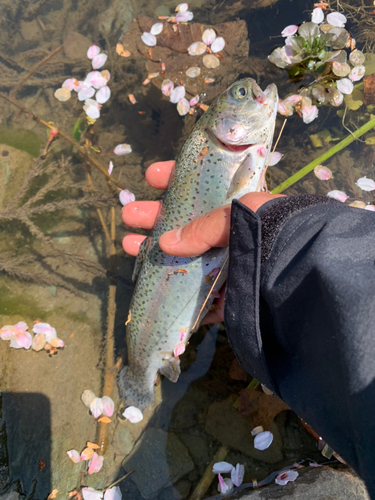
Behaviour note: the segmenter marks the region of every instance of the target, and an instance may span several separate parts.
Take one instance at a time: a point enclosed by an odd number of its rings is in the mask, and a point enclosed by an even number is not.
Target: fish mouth
[[[212,140],[223,150],[235,153],[240,153],[245,151],[255,145],[253,144],[245,144],[237,145],[226,143],[221,140],[210,130],[208,130],[209,135],[210,135]]]

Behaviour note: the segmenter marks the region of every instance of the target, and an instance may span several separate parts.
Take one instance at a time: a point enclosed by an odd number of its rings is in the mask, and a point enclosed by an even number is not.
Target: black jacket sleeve
[[[371,498],[375,498],[375,213],[350,207],[324,197],[303,195],[298,197],[279,198],[265,205],[256,214],[235,199],[232,206],[229,273],[226,292],[225,319],[229,340],[239,360],[246,370],[275,392],[363,477],[367,485]]]

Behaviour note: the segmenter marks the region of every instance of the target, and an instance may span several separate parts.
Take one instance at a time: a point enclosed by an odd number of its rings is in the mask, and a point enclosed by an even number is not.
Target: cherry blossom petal
[[[342,14],[338,12],[333,12],[327,15],[327,22],[331,25],[335,27],[344,27],[346,22],[347,22],[347,18]]]
[[[15,326],[7,325],[5,326],[0,329],[0,338],[4,340],[9,340],[14,337],[15,337],[17,333],[24,332],[28,329],[28,327],[26,323],[22,322],[18,322]]]
[[[295,481],[299,474],[297,471],[292,470],[288,470],[288,471],[283,472],[276,477],[275,479],[275,483],[283,486],[287,484],[287,483],[291,481]]]
[[[119,199],[122,205],[124,206],[129,203],[135,201],[135,195],[128,190],[126,189],[119,192]]]
[[[89,72],[85,79],[84,84],[88,87],[94,87],[95,89],[99,89],[107,84],[107,79],[101,74],[105,71],[101,72],[97,71],[91,71],[93,72]]]
[[[192,107],[196,105],[199,101],[199,95],[196,95],[196,96],[192,98],[189,102],[189,105]]]
[[[70,90],[76,89],[79,85],[78,86],[78,81],[74,78],[70,78],[72,79],[67,79],[63,82],[62,87],[62,88]]]
[[[212,472],[215,474],[218,474],[229,473],[232,471],[233,467],[233,465],[227,462],[223,461],[221,462],[215,463],[213,466]]]
[[[256,426],[256,427],[252,429],[251,434],[253,436],[255,436],[259,434],[264,431],[264,430],[263,426]]]
[[[212,29],[207,29],[203,32],[202,37],[203,42],[208,46],[211,45],[216,38],[216,34],[214,30],[211,28]]]
[[[152,47],[156,45],[157,43],[157,41],[156,36],[150,33],[144,32],[141,37],[142,40],[145,45]]]
[[[330,101],[330,103],[334,106],[340,106],[342,103],[344,99],[344,98],[343,94],[336,89],[338,91],[334,93]]]
[[[191,67],[187,69],[185,73],[187,76],[191,78],[195,78],[200,75],[201,71],[201,68],[196,66],[195,67]]]
[[[185,98],[181,98],[177,105],[177,109],[178,113],[182,116],[184,116],[188,113],[190,109],[190,105],[188,100]]]
[[[333,62],[332,64],[332,68],[333,72],[336,76],[343,77],[347,76],[350,73],[351,69],[348,63]]]
[[[88,473],[90,475],[94,473],[98,473],[101,469],[103,464],[104,457],[99,455],[95,452],[89,462]]]
[[[185,86],[181,85],[182,86],[178,86],[173,89],[170,95],[170,102],[175,103],[177,104],[181,99],[185,97]]]
[[[206,52],[207,48],[206,44],[202,42],[194,42],[188,47],[188,51],[189,55],[196,56],[201,55]]]
[[[361,177],[363,178],[359,178],[355,184],[361,189],[365,191],[373,191],[375,188],[375,184],[374,180],[370,179],[369,179],[366,177]]]
[[[91,87],[86,87],[85,85],[85,87],[81,89],[78,93],[78,99],[81,101],[85,101],[90,98],[95,94],[95,89]]]
[[[367,205],[363,208],[366,210],[371,211],[375,211],[375,205],[371,204]]]
[[[101,76],[106,80],[107,83],[110,80],[111,76],[110,72],[108,70],[104,70],[100,72]]]
[[[349,79],[353,82],[353,81],[357,81],[361,80],[365,73],[365,66],[361,65],[357,65],[359,66],[355,66],[351,71],[349,75]]]
[[[132,151],[131,145],[123,143],[125,144],[120,144],[115,147],[114,152],[116,155],[120,156],[130,154]]]
[[[81,460],[86,461],[90,460],[94,454],[94,449],[87,447],[82,451],[80,456]]]
[[[99,104],[103,104],[105,103],[110,99],[111,93],[111,92],[108,86],[104,86],[99,90],[98,91],[95,97],[97,102],[101,103]]]
[[[97,120],[100,116],[100,107],[99,103],[95,100],[91,99],[87,99],[83,108],[87,116],[91,118]]]
[[[16,334],[16,336],[11,338],[10,341],[10,347],[17,349],[24,348],[24,349],[28,349],[30,348],[32,344],[32,339],[33,341],[31,334],[28,332],[20,332]]]
[[[318,179],[323,180],[327,180],[332,179],[333,175],[332,176],[332,171],[328,168],[322,165],[317,165],[314,169],[314,173]]]
[[[262,451],[268,448],[271,444],[273,440],[273,434],[269,431],[265,431],[256,435],[254,439],[254,448]]]
[[[143,420],[143,415],[140,409],[137,408],[133,406],[128,406],[123,413],[123,416],[127,419],[132,423],[137,423]]]
[[[221,474],[218,474],[218,478],[219,482],[218,486],[218,490],[221,494],[226,495],[230,493],[234,488],[234,486],[232,480],[228,478],[222,478]]]
[[[71,95],[71,90],[70,90],[66,88],[60,88],[55,91],[54,95],[60,102],[64,102],[70,99]]]
[[[202,59],[203,64],[206,68],[213,69],[214,69],[220,66],[220,61],[215,55],[211,54],[207,54],[203,56],[203,61]]]
[[[348,198],[348,196],[345,192],[338,190],[333,190],[327,193],[328,198],[329,197],[337,200],[341,202],[345,202]]]
[[[311,21],[314,23],[319,24],[324,21],[324,14],[323,10],[319,7],[313,9]]]
[[[215,53],[219,52],[223,49],[225,45],[225,41],[223,37],[217,37],[212,44],[211,47],[212,52]]]
[[[176,12],[186,12],[188,9],[188,3],[180,3],[175,9]]]
[[[235,486],[239,487],[242,483],[244,478],[244,472],[245,470],[243,465],[238,463],[235,468],[232,469],[231,474],[231,479]]]
[[[92,59],[92,66],[94,70],[98,69],[104,66],[107,60],[107,56],[108,57],[105,53],[101,53],[97,55]]]
[[[108,174],[111,175],[113,171],[114,166],[112,161],[110,161],[109,164],[108,170]]]
[[[90,390],[85,390],[81,395],[81,399],[83,403],[85,406],[90,407],[91,404],[96,397],[94,393]]]
[[[174,88],[174,85],[172,81],[168,79],[166,79],[162,82],[161,89],[162,93],[166,96],[170,96]]]
[[[185,352],[185,347],[186,347],[184,343],[179,343],[174,349],[174,357],[176,358],[178,357]]]
[[[55,338],[50,340],[50,345],[51,343],[52,347],[60,348],[65,346],[65,344],[61,339]]]
[[[150,34],[155,36],[156,35],[160,34],[163,30],[163,23],[156,23],[151,27],[150,32]]]
[[[122,498],[122,496],[121,491],[119,486],[115,486],[111,488],[106,490],[104,494],[104,500],[121,500]]]
[[[313,121],[318,115],[318,110],[317,106],[313,105],[311,106],[306,106],[302,108],[302,110],[303,122],[307,124]]]
[[[84,500],[101,500],[103,497],[103,492],[101,491],[96,490],[93,488],[89,487],[85,487],[83,488],[82,489],[82,495]]]
[[[103,396],[102,398],[103,410],[103,414],[108,417],[110,417],[113,415],[114,411],[114,402],[111,398],[107,396]]]
[[[95,56],[99,55],[101,49],[97,46],[95,45],[91,45],[93,46],[90,46],[87,52],[87,56],[89,59],[93,59]]]
[[[176,16],[175,17],[177,23],[182,22],[188,22],[192,20],[194,16],[192,12],[188,11],[184,11],[186,12],[178,12]]]
[[[273,166],[277,164],[281,159],[284,155],[281,153],[275,151],[272,155],[268,166]]]
[[[38,335],[34,336],[32,343],[32,349],[37,352],[41,351],[44,347],[46,343],[46,338],[44,334],[36,334]]]
[[[356,49],[350,53],[349,58],[350,63],[354,66],[360,65],[364,64],[365,60],[365,55],[360,50]]]
[[[94,418],[98,418],[103,412],[103,406],[102,399],[97,397],[91,402],[90,406],[90,410],[94,417]]]
[[[72,449],[72,450],[67,451],[67,454],[71,460],[75,463],[79,463],[81,460],[81,458],[79,452],[76,450]]]
[[[281,33],[281,34],[283,37],[287,37],[295,34],[298,30],[298,26],[296,25],[290,25],[285,28],[284,29]]]

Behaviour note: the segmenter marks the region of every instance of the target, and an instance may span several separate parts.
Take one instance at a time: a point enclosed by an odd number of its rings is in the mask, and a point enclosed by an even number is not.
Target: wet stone
[[[194,469],[194,465],[192,460],[189,455],[187,450],[178,437],[173,433],[167,433],[159,429],[153,428],[149,428],[144,434],[135,447],[132,453],[123,461],[122,466],[126,472],[136,470],[132,477],[143,497],[147,499],[151,499],[163,488],[169,487]]]
[[[0,495],[0,500],[21,500],[25,499],[25,496],[21,495],[19,492],[15,491],[8,491],[8,492],[2,495]]]

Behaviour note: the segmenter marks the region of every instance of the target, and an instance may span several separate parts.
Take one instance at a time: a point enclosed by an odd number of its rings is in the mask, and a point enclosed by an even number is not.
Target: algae
[[[29,130],[19,129],[8,129],[4,127],[0,127],[0,143],[8,145],[13,147],[19,150],[26,152],[34,158],[38,158],[43,143],[42,139],[34,132]]]

